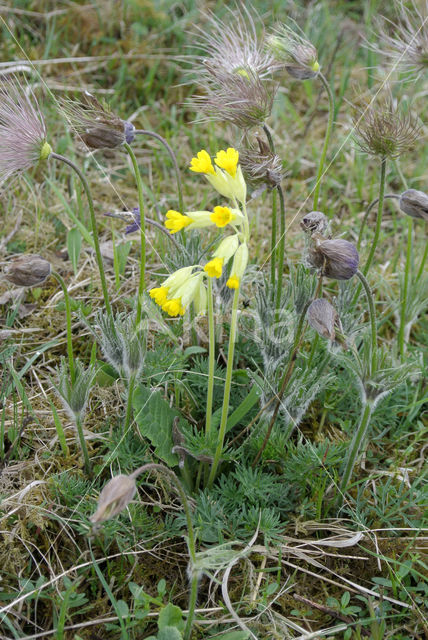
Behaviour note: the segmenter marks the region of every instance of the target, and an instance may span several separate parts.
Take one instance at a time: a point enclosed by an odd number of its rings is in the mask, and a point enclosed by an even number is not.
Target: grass
[[[0,567],[0,634],[2,638],[168,638],[240,640],[282,638],[422,638],[427,634],[426,481],[425,444],[428,431],[426,382],[428,281],[425,272],[417,278],[426,244],[426,221],[412,221],[412,252],[407,251],[408,220],[392,199],[385,200],[376,253],[367,276],[376,311],[374,348],[366,299],[355,278],[340,282],[315,276],[307,267],[307,244],[299,222],[312,208],[313,193],[328,117],[328,98],[319,79],[297,82],[283,73],[268,125],[283,163],[286,222],[284,274],[280,308],[272,307],[277,285],[270,282],[272,194],[267,190],[248,202],[251,227],[250,258],[239,296],[236,339],[233,343],[232,294],[224,278],[214,282],[214,333],[205,318],[169,318],[145,294],[139,333],[131,335],[124,320],[109,335],[98,315],[105,310],[85,192],[66,166],[50,160],[1,187],[0,261],[5,266],[14,254],[38,253],[49,260],[66,284],[70,296],[73,357],[97,369],[82,426],[92,471],[87,475],[74,421],[55,390],[61,359],[68,358],[65,303],[60,287],[53,277],[13,299],[14,287],[4,279],[0,281]],[[196,88],[177,56],[198,51],[191,33],[195,23],[209,28],[209,17],[199,12],[199,3],[143,0],[65,5],[49,10],[41,0],[22,0],[0,10],[2,71],[26,59],[26,74],[40,101],[54,152],[70,157],[83,171],[93,196],[110,301],[115,313],[135,311],[140,267],[140,235],[125,236],[123,220],[102,215],[139,206],[133,168],[124,149],[86,153],[70,134],[57,106],[57,98],[86,89],[107,102],[119,117],[164,136],[178,157],[186,211],[212,209],[221,199],[203,178],[187,170],[191,158],[203,147],[211,153],[240,144],[241,133],[226,123],[203,120],[187,103]],[[395,12],[377,1],[324,0],[309,7],[297,2],[291,13],[319,53],[320,64],[335,97],[333,128],[317,208],[328,216],[331,234],[356,244],[366,208],[379,194],[379,160],[361,153],[354,140],[352,103],[370,89],[373,95],[388,75],[381,56],[361,47],[361,30],[374,41],[373,17],[380,12],[394,21]],[[209,260],[224,230],[181,232],[171,238],[147,223],[146,290],[161,285],[166,275],[184,266]],[[400,194],[407,187],[427,192],[426,71],[417,84],[396,73],[391,93],[410,105],[423,128],[415,146],[396,163],[387,162],[385,193]],[[157,140],[139,136],[132,146],[141,172],[146,217],[162,225],[167,209],[179,209],[174,166]],[[161,462],[175,472],[189,501],[197,548],[188,547],[189,528],[176,487],[160,472],[140,476],[136,496],[119,515],[94,528],[91,522],[100,492],[114,475],[131,473],[144,464]],[[327,342],[307,325],[305,311],[317,289],[336,308],[349,349]],[[253,2],[267,28],[288,17],[282,2]],[[375,233],[376,207],[367,220],[360,251],[360,270],[366,263]],[[356,460],[349,462],[351,444],[364,415],[371,417]],[[227,20],[229,15],[223,2],[207,2],[205,8]],[[109,347],[119,338],[127,366],[116,362]],[[205,434],[207,389],[212,384],[211,428]],[[224,386],[230,383],[230,407],[222,416]],[[346,458],[353,469],[349,481],[341,485]],[[247,141],[256,145],[263,128],[249,132]],[[235,345],[235,363],[227,368],[229,345]],[[284,378],[285,392],[275,414],[275,402]],[[188,612],[198,588],[193,626]],[[222,422],[225,446],[216,439]],[[220,471],[211,472],[216,451]]]

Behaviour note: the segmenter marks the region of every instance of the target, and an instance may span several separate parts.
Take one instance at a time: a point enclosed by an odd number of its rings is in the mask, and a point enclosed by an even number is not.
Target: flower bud
[[[136,486],[135,479],[123,474],[120,474],[109,481],[102,490],[99,496],[97,509],[90,519],[92,523],[97,525],[105,521],[114,517],[127,507],[133,498],[136,492]]]
[[[311,235],[315,233],[319,233],[321,234],[327,229],[328,225],[328,220],[324,213],[317,211],[312,211],[304,216],[300,224],[303,231]]]
[[[410,189],[401,194],[399,202],[400,209],[406,214],[414,218],[428,220],[428,195],[420,190]]]
[[[309,324],[320,336],[333,341],[335,338],[335,328],[338,324],[338,314],[332,305],[326,299],[315,299],[310,305],[307,311],[307,319]]]
[[[51,267],[50,263],[39,255],[26,254],[18,257],[12,261],[6,268],[4,277],[10,282],[18,286],[25,287],[33,287],[41,284],[47,279],[51,272]]]
[[[332,240],[317,240],[314,248],[311,249],[309,259],[311,266],[322,269],[322,275],[331,278],[339,280],[347,280],[353,277],[358,270],[359,260],[359,255],[357,250],[354,245],[347,241],[342,239],[334,239]]]

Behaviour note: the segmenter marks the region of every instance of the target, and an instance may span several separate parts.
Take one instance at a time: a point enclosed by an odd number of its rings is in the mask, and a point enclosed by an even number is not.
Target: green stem
[[[273,188],[272,195],[272,206],[271,249],[270,257],[271,263],[271,274],[272,296],[272,301],[274,301],[274,290],[273,286],[275,281],[276,273],[277,235],[277,190]],[[275,155],[275,147],[272,136],[267,125],[263,125],[263,129],[267,139],[271,153]]]
[[[69,366],[71,381],[74,385],[75,377],[75,372],[73,352],[72,339],[71,316],[71,309],[70,300],[66,284],[62,277],[56,272],[52,270],[51,274],[58,282],[63,292],[65,304],[66,316],[67,344],[67,349]]]
[[[87,447],[83,432],[83,426],[82,428],[81,418],[76,416],[75,422],[82,451],[84,460],[85,471],[88,477],[92,477],[92,466],[90,461]]]
[[[327,151],[332,130],[335,107],[333,94],[329,84],[324,75],[320,72],[319,76],[327,92],[329,101],[329,109],[328,122],[319,166],[314,193],[313,209],[317,210],[319,199],[320,186],[323,174]]]
[[[371,404],[365,401],[359,425],[352,441],[347,457],[345,467],[340,485],[340,489],[342,496],[347,489],[351,475],[357,459],[361,445],[366,435],[370,422],[372,412],[372,408]]]
[[[412,239],[413,221],[411,217],[409,217],[407,223],[408,227],[407,232],[407,244],[405,268],[404,275],[403,292],[401,301],[400,318],[400,323],[398,335],[398,342],[401,359],[403,359],[405,354],[405,330],[406,322],[407,300],[409,287],[411,263],[412,251]]]
[[[362,272],[365,277],[369,270],[373,260],[380,235],[382,218],[384,198],[385,185],[386,167],[386,158],[384,157],[381,162],[381,169],[379,191],[378,207],[377,214],[376,222],[375,235],[371,247],[370,252],[363,270]]]
[[[357,249],[360,250],[362,239],[364,229],[368,219],[369,214],[375,205],[380,201],[378,197],[372,201],[367,208],[361,224],[357,244]],[[395,194],[385,194],[383,199],[400,199],[400,196]]]
[[[423,256],[421,262],[416,278],[416,282],[418,282],[422,275],[424,271],[426,262],[428,257],[428,242],[425,243],[425,248]]]
[[[135,133],[137,135],[143,135],[152,137],[158,140],[164,146],[172,161],[175,170],[177,187],[179,203],[179,211],[184,214],[184,207],[182,187],[181,180],[180,172],[177,161],[176,156],[173,150],[166,140],[166,139],[154,132],[147,130],[136,130]]]
[[[216,449],[213,462],[208,480],[208,487],[211,487],[214,481],[223,449],[229,405],[231,385],[233,369],[234,352],[236,336],[238,310],[239,292],[239,286],[235,291],[233,300],[231,321],[228,351],[228,355],[224,393],[222,411]]]
[[[148,463],[139,468],[130,475],[131,478],[137,478],[141,473],[153,470],[157,470],[168,476],[173,487],[178,491],[185,513],[187,528],[188,532],[187,543],[190,559],[191,589],[189,603],[189,609],[184,632],[184,640],[190,640],[193,621],[197,597],[199,575],[195,568],[196,564],[196,541],[193,527],[190,506],[186,494],[182,485],[173,471],[163,465],[154,463]]]
[[[278,246],[278,255],[277,280],[276,303],[276,309],[279,314],[279,310],[281,301],[282,287],[285,250],[285,241],[286,225],[284,196],[283,191],[280,185],[277,185],[277,190],[279,195],[280,205],[280,236]]]
[[[50,157],[61,161],[68,165],[78,176],[81,182],[88,200],[95,253],[103,293],[104,301],[108,315],[113,318],[112,310],[109,298],[102,257],[100,249],[98,233],[93,201],[89,185],[84,175],[77,165],[74,162],[62,155],[52,152]]]
[[[133,167],[138,193],[138,198],[140,218],[140,242],[141,246],[140,253],[140,274],[137,298],[136,319],[137,328],[141,319],[142,307],[142,296],[144,291],[145,281],[146,257],[146,246],[145,223],[144,200],[143,188],[141,176],[139,169],[137,160],[131,146],[125,142],[124,147],[130,157]]]
[[[215,325],[214,320],[213,297],[212,280],[208,277],[208,318],[209,340],[209,359],[208,382],[207,396],[206,417],[206,436],[210,433],[211,428],[213,401],[214,380],[215,364]]]
[[[133,394],[135,385],[136,375],[131,373],[128,383],[127,403],[125,421],[124,425],[123,434],[126,434],[128,430],[131,423],[132,417],[132,412],[133,414],[132,408]]]
[[[376,372],[377,352],[377,341],[376,322],[376,318],[374,302],[372,293],[368,282],[364,275],[358,270],[356,273],[362,284],[365,291],[369,307],[369,311],[371,327],[371,355],[372,373]]]

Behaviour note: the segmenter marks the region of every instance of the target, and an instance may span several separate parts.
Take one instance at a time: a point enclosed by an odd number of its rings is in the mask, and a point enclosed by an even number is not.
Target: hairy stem
[[[378,206],[374,239],[373,240],[367,260],[362,272],[365,277],[369,270],[373,260],[380,235],[382,218],[384,198],[385,185],[386,167],[386,158],[384,157],[381,162],[381,167],[379,191]]]
[[[400,323],[398,335],[398,343],[401,359],[403,359],[405,354],[405,329],[406,323],[407,301],[409,287],[412,252],[412,240],[413,220],[410,216],[407,221],[407,245],[403,289],[400,312]]]
[[[88,200],[95,253],[98,268],[102,287],[104,301],[108,315],[113,318],[112,310],[109,298],[103,263],[100,248],[95,214],[93,201],[89,185],[84,175],[77,165],[74,162],[62,155],[52,152],[49,157],[56,159],[68,165],[78,176],[81,182]]]
[[[224,391],[222,411],[216,449],[213,462],[208,480],[208,487],[211,487],[214,481],[223,449],[229,406],[231,385],[233,369],[234,352],[236,336],[239,294],[239,286],[235,291],[233,301],[229,340],[225,386]]]
[[[215,328],[213,302],[213,291],[211,278],[208,278],[208,318],[209,340],[209,359],[208,382],[206,414],[206,427],[205,431],[207,436],[210,433],[212,416],[214,382],[215,360]]]
[[[368,282],[364,275],[358,270],[356,273],[362,284],[365,291],[368,303],[369,308],[369,312],[371,327],[371,359],[372,373],[376,372],[377,352],[377,342],[376,319],[375,308],[374,304],[373,295]]]
[[[176,156],[173,150],[166,140],[166,139],[154,132],[147,130],[136,130],[135,133],[136,135],[140,135],[152,137],[158,140],[163,145],[170,157],[172,161],[175,170],[177,187],[179,203],[179,212],[184,213],[183,193],[180,172],[177,161]]]
[[[360,450],[361,445],[363,442],[370,424],[370,420],[372,412],[372,407],[369,402],[365,401],[361,415],[360,422],[352,440],[347,456],[344,470],[340,484],[340,490],[342,495],[346,491]]]
[[[80,417],[76,416],[75,422],[82,451],[84,459],[85,472],[88,477],[92,477],[92,466],[90,461],[87,447],[86,442],[84,436],[82,423]]]
[[[74,384],[75,378],[75,372],[73,351],[72,340],[71,317],[71,309],[70,300],[66,284],[62,277],[55,271],[52,271],[51,274],[58,282],[63,292],[64,296],[66,315],[67,346],[67,350],[69,367],[71,380],[72,384]]]
[[[321,72],[319,76],[327,92],[329,101],[329,109],[328,122],[321,156],[318,170],[314,192],[313,210],[317,210],[321,183],[323,176],[324,168],[328,147],[333,125],[333,121],[335,108],[334,97],[328,81]]]
[[[136,326],[138,326],[141,319],[142,307],[142,296],[144,291],[145,281],[146,259],[146,244],[145,223],[144,200],[143,188],[141,176],[136,157],[130,145],[125,142],[124,146],[132,162],[138,192],[138,196],[140,219],[140,242],[141,246],[140,253],[140,274],[137,298],[136,319]]]
[[[276,273],[277,237],[277,189],[272,189],[272,204],[271,237],[271,251],[270,255],[271,265],[271,281],[273,297],[272,302],[274,298],[274,291],[273,286],[275,281]],[[268,127],[264,123],[263,129],[267,139],[271,153],[275,155],[275,147],[272,136]]]
[[[364,229],[368,219],[369,214],[379,201],[379,197],[378,197],[372,201],[367,208],[361,224],[357,244],[357,249],[360,250],[362,239]],[[383,199],[399,199],[401,196],[394,194],[385,194]]]
[[[132,406],[134,387],[135,387],[136,375],[132,374],[129,378],[128,384],[127,397],[126,413],[123,434],[126,434],[131,423],[132,416],[133,410]]]
[[[284,263],[285,251],[285,237],[286,229],[285,206],[283,190],[279,184],[277,190],[279,195],[280,207],[280,236],[278,246],[278,256],[277,279],[276,302],[276,309],[279,314],[279,310],[281,301],[282,287]]]

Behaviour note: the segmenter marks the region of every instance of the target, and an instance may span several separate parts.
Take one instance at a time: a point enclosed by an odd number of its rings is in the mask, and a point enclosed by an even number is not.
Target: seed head
[[[265,184],[271,188],[280,184],[283,176],[282,167],[282,162],[280,157],[270,151],[269,147],[261,138],[257,137],[258,147],[250,147],[240,151],[240,163],[247,180],[254,185]]]
[[[93,524],[98,525],[107,520],[111,519],[125,509],[132,500],[136,492],[136,485],[135,478],[122,474],[112,478],[105,486],[102,490],[99,496],[96,512],[91,516],[90,520]]]
[[[310,305],[307,311],[307,318],[309,325],[321,336],[333,342],[335,338],[335,330],[337,326],[340,326],[339,316],[334,308],[327,300],[322,298],[323,299],[315,299]]]
[[[316,48],[298,32],[297,24],[293,24],[293,27],[284,24],[277,27],[274,33],[267,38],[267,49],[274,57],[277,62],[281,64],[292,77],[301,80],[314,78],[319,74],[320,67]]]
[[[51,148],[46,139],[46,127],[35,96],[29,86],[20,82],[14,75],[10,80],[0,80],[0,185],[14,174],[27,170],[35,165],[41,160],[47,159],[51,152]]]
[[[327,230],[328,226],[328,220],[324,213],[317,211],[312,211],[304,216],[300,224],[303,231],[311,236],[316,233],[323,234]]]
[[[358,270],[359,260],[359,255],[357,250],[352,243],[342,239],[325,240],[317,238],[314,246],[310,251],[309,258],[309,262],[312,267],[319,268],[324,276],[338,280],[347,280],[353,277]]]
[[[132,123],[121,119],[112,112],[107,105],[102,104],[92,95],[85,91],[80,101],[68,99],[62,101],[62,108],[67,119],[80,138],[90,150],[110,148],[108,149],[114,149],[126,143],[131,144],[135,137],[135,128]]]
[[[379,42],[367,42],[366,47],[383,56],[394,69],[398,68],[413,75],[417,78],[423,73],[428,71],[428,3],[423,1],[418,4],[416,0],[412,0],[410,8],[401,1],[398,2],[398,13],[396,23],[384,17],[379,18],[376,22],[376,29],[379,35]]]
[[[413,189],[409,189],[401,194],[399,202],[400,209],[406,214],[414,218],[419,218],[428,221],[428,195],[424,192]]]
[[[391,97],[375,103],[370,103],[354,119],[353,125],[357,135],[356,141],[361,150],[371,155],[386,158],[394,159],[413,148],[420,135],[420,126],[414,117],[409,113],[405,114],[400,112]]]
[[[39,255],[35,254],[28,254],[17,257],[6,266],[4,277],[11,283],[21,287],[31,287],[40,285],[47,279],[51,272],[51,264]]]

